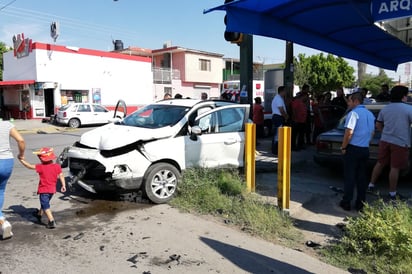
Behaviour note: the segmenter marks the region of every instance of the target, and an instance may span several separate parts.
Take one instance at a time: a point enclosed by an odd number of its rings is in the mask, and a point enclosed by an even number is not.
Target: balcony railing
[[[173,81],[171,80],[179,80],[181,79],[180,74],[180,70],[175,69],[159,68],[153,68],[153,79],[154,83],[163,84],[169,84]]]

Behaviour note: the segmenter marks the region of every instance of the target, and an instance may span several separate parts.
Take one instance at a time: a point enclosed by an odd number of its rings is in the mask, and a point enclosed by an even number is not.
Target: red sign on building
[[[18,58],[27,57],[32,50],[32,40],[27,38],[25,40],[24,35],[24,33],[22,33],[13,36],[14,56],[16,56]]]

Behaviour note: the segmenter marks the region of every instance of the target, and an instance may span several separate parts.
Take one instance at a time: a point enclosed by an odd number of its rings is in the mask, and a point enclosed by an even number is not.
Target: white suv
[[[145,196],[155,203],[166,203],[173,197],[181,177],[181,172],[187,168],[196,167],[218,168],[223,167],[242,167],[244,163],[244,129],[249,117],[249,105],[238,104],[224,101],[203,101],[188,99],[175,99],[162,101],[146,106],[131,114],[119,122],[106,125],[84,133],[79,141],[68,149],[68,166],[75,182],[90,192],[101,192],[114,191],[120,193],[129,193],[141,190]]]

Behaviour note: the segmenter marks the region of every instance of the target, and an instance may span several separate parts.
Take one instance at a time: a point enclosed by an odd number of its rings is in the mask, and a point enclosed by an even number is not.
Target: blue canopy
[[[412,6],[411,1],[392,0],[289,0],[234,0],[236,1],[203,11],[206,13],[217,10],[226,11],[227,17],[226,31],[238,32],[275,38],[294,42],[309,47],[359,61],[385,69],[396,70],[398,65],[412,60],[412,49],[411,45],[412,37],[411,25]]]

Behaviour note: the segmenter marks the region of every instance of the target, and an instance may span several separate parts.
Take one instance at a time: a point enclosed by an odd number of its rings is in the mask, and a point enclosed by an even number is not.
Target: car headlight
[[[112,177],[112,178],[116,179],[120,178],[129,177],[131,176],[131,169],[126,165],[116,165],[113,170]]]

